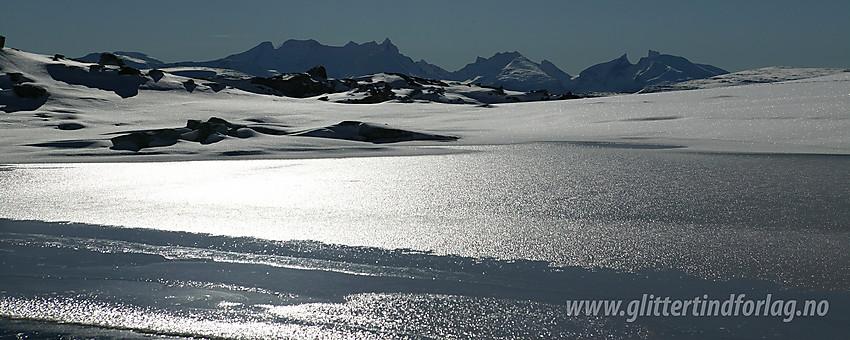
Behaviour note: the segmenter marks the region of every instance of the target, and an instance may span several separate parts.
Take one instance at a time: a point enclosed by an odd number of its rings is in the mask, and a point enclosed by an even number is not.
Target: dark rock
[[[180,138],[191,141],[199,142],[203,144],[208,144],[220,141],[226,136],[243,138],[250,137],[249,132],[243,131],[247,126],[244,125],[231,123],[223,119],[216,117],[212,117],[205,122],[198,120],[188,120],[186,126],[189,131],[182,133]]]
[[[366,141],[373,141],[371,142],[386,140],[396,140],[411,139],[414,132],[391,128],[386,128],[363,124],[360,123],[359,134],[364,137]]]
[[[535,94],[540,94],[547,97],[550,96],[549,91],[545,89],[542,89],[538,90],[533,90],[529,92]]]
[[[17,84],[23,82],[25,78],[24,78],[22,73],[14,72],[9,72],[7,74],[10,80],[13,84]]]
[[[101,53],[98,63],[100,65],[106,65],[125,66],[125,63],[119,58],[115,55],[111,53],[103,53],[102,55]]]
[[[119,150],[125,150],[138,151],[144,148],[148,147],[151,139],[150,135],[145,132],[135,132],[130,134],[114,137],[109,140],[113,143],[112,149]]]
[[[84,128],[85,126],[81,124],[72,122],[70,123],[62,123],[57,125],[58,130],[78,130]]]
[[[153,69],[149,71],[148,70],[148,75],[155,81],[153,82],[158,82],[164,75],[164,71],[157,69]]]
[[[124,66],[119,69],[118,74],[127,75],[141,75],[141,71],[135,68],[127,66]]]
[[[347,100],[346,103],[361,104],[372,104],[385,102],[397,98],[391,87],[387,84],[382,84],[369,85],[360,87],[356,92],[369,92],[366,97],[358,99]]]
[[[211,88],[214,92],[218,92],[226,88],[226,86],[222,84],[215,82],[209,82],[203,84]]]
[[[343,121],[338,124],[319,129],[312,130],[300,133],[297,135],[316,137],[342,139],[369,142],[378,144],[420,140],[433,140],[448,141],[457,140],[459,137],[421,133],[407,130],[397,129],[373,124],[356,121]]]
[[[6,39],[4,36],[0,35],[0,48],[4,48]]]
[[[138,151],[144,148],[162,146],[167,146],[175,144],[182,136],[174,129],[158,129],[160,130],[130,132],[130,134],[114,137],[110,139],[113,144],[112,149],[119,150],[125,150]]]
[[[314,77],[325,79],[329,78],[328,77],[326,69],[322,66],[320,65],[314,67],[307,71],[307,74]]]
[[[334,92],[334,87],[328,83],[315,79],[311,75],[304,73],[298,73],[294,74],[280,75],[268,78],[255,77],[251,79],[251,83],[265,86],[278,91],[284,95],[290,97],[304,98]]]
[[[560,99],[579,99],[584,97],[577,95],[574,94],[570,91],[568,91],[567,94],[560,96]]]
[[[184,82],[183,83],[183,84],[187,91],[191,93],[192,92],[197,88],[197,86],[194,81],[193,79],[190,79]]]
[[[199,120],[193,120],[189,119],[191,120],[187,120],[186,128],[193,130],[197,130],[199,125],[202,122]]]
[[[148,82],[149,78],[136,74],[119,75],[113,67],[111,69],[99,64],[91,64],[88,71],[83,69],[59,63],[45,65],[47,70],[54,80],[61,81],[69,84],[80,85],[114,92],[122,98],[127,98],[137,95],[141,85]]]
[[[25,98],[39,98],[47,95],[47,90],[42,87],[30,84],[16,84],[12,86],[14,92],[18,97]]]
[[[223,119],[216,117],[210,117],[207,122],[212,124],[221,125],[225,125],[228,129],[234,128],[238,128],[245,127],[245,125],[231,123]]]
[[[63,60],[67,58],[64,55],[60,54],[55,54],[52,60],[55,61]]]
[[[151,136],[151,140],[149,143],[149,147],[164,146],[169,146],[177,143],[177,141],[181,138],[181,134],[175,129],[160,129],[152,132]]]

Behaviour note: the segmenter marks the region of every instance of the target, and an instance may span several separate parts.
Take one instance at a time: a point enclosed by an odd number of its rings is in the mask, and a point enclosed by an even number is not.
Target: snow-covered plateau
[[[258,94],[215,83],[162,72],[129,73],[116,66],[85,63],[5,48],[0,55],[0,110],[5,112],[0,116],[2,161],[9,162],[212,159],[221,157],[292,158],[372,154],[417,154],[436,146],[520,143],[539,141],[572,141],[663,145],[695,151],[847,154],[850,147],[848,112],[850,101],[850,73],[833,70],[830,75],[784,82],[658,93],[550,101],[488,104],[494,90],[461,85],[444,87],[441,97],[485,105],[468,105],[397,99],[377,104],[356,105],[319,100],[329,95],[298,98]],[[223,134],[217,143],[196,143],[180,138],[138,152],[114,150],[110,138],[136,131],[183,128],[189,120],[206,121],[215,116],[235,125],[260,127],[238,136]],[[423,141],[381,146],[340,135],[340,139],[310,138],[306,131],[333,126],[348,120],[419,133],[452,136],[458,140]],[[405,81],[401,77],[383,74],[381,79],[368,79],[386,84]],[[44,89],[44,94],[27,94],[22,92],[33,88]],[[357,92],[329,94],[357,99]],[[779,76],[789,70],[776,68]]]

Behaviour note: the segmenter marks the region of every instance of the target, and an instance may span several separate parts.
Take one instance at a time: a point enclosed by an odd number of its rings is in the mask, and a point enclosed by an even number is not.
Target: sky
[[[616,1],[593,0],[581,1],[463,1],[459,0],[395,1],[364,0],[360,1],[222,1],[218,0],[140,1],[48,1],[9,1],[0,6],[0,34],[7,37],[7,46],[38,53],[78,57],[93,52],[116,51],[139,51],[166,62],[213,60],[244,51],[264,41],[272,41],[276,46],[289,39],[314,39],[324,44],[339,46],[351,41],[361,43],[389,39],[406,55],[416,60],[422,59],[451,71],[457,70],[479,57],[489,57],[498,52],[518,51],[533,61],[549,60],[568,73],[575,74],[594,64],[611,60],[627,53],[633,64],[650,49],[735,71],[769,66],[830,67],[850,68],[850,1],[781,1],[684,1],[680,0]]]

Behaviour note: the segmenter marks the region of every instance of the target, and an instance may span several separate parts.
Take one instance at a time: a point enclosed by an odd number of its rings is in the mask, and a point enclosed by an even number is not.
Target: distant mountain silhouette
[[[166,64],[139,52],[113,52],[130,66],[141,68],[172,67],[205,67],[230,69],[259,77],[270,77],[278,74],[302,72],[318,65],[324,66],[330,78],[350,78],[379,73],[396,73],[431,79],[461,81],[489,86],[521,91],[546,90],[551,93],[624,92],[628,93],[637,92],[646,87],[712,77],[728,73],[724,70],[710,65],[692,63],[687,59],[650,50],[647,56],[640,59],[637,64],[632,64],[625,55],[610,61],[592,66],[584,70],[577,76],[571,76],[547,60],[537,63],[528,59],[517,51],[498,53],[489,58],[478,57],[476,61],[457,71],[451,72],[422,60],[416,61],[400,53],[398,48],[388,38],[379,44],[374,41],[361,44],[350,42],[343,46],[326,46],[314,40],[287,40],[276,48],[271,42],[264,42],[244,52],[214,60],[201,62],[185,62]],[[81,58],[87,61],[96,61],[100,54],[93,53]]]
[[[228,56],[224,58],[205,62],[188,62],[173,64],[177,66],[199,66],[232,69],[256,76],[264,77],[284,73],[302,72],[315,66],[324,66],[331,78],[347,78],[384,72],[398,73],[427,78],[439,79],[448,74],[446,70],[423,61],[415,62],[410,58],[401,54],[398,49],[389,39],[385,39],[380,45],[374,41],[361,44],[350,42],[344,46],[325,46],[314,40],[288,40],[276,48],[269,42],[264,42],[244,52]]]
[[[637,64],[632,64],[625,55],[611,61],[591,66],[580,73],[567,88],[574,92],[580,93],[593,92],[637,92],[650,85],[665,84],[707,78],[728,73],[729,72],[714,66],[701,64],[694,64],[685,58],[661,53],[650,50],[647,57],[641,58]]]
[[[91,53],[76,59],[88,62],[97,63],[103,53],[111,53],[123,60],[125,65],[139,69],[150,69],[163,67],[166,63],[151,57],[146,54],[139,52],[116,51],[114,52]]]
[[[553,93],[567,93],[566,88],[562,85],[562,81],[569,81],[570,76],[549,62],[545,66],[532,62],[518,52],[497,53],[490,58],[478,57],[476,62],[468,64],[460,70],[451,73],[449,79],[472,82],[495,87],[502,87],[513,90],[526,91],[545,89]]]

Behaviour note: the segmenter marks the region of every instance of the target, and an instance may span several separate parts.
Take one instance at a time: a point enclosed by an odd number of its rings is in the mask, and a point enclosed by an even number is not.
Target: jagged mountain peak
[[[398,47],[393,44],[390,40],[389,38],[385,38],[385,40],[379,45],[383,50],[388,51],[392,53],[399,53],[399,51]]]
[[[268,53],[272,52],[276,49],[271,41],[264,41],[252,48],[240,54],[246,54],[251,53],[255,54],[260,53]]]
[[[683,57],[666,54],[653,50],[649,50],[647,56],[640,59],[636,65],[629,62],[626,54],[616,59],[589,67],[581,72],[572,87],[572,91],[577,92],[636,92],[647,86],[665,83],[672,83],[715,76],[729,72],[709,65],[695,64]]]
[[[375,41],[360,43],[350,41],[343,46],[329,46],[312,39],[304,40],[289,39],[276,48],[270,41],[263,42],[244,52],[208,62],[190,62],[169,64],[173,66],[198,66],[231,69],[256,76],[267,77],[282,73],[296,73],[320,65],[326,68],[328,76],[332,78],[349,78],[378,73],[400,73],[429,79],[467,81],[493,86],[505,85],[506,89],[525,91],[546,89],[554,93],[569,91],[578,93],[589,92],[636,92],[649,85],[705,78],[728,73],[724,70],[710,65],[692,63],[685,58],[651,50],[635,64],[631,64],[626,53],[615,59],[589,67],[574,77],[561,70],[547,59],[539,63],[530,60],[517,51],[498,52],[489,57],[477,57],[475,61],[454,72],[447,71],[422,59],[415,61],[401,53],[388,36],[380,44]],[[140,54],[136,59],[145,60]]]
[[[303,40],[290,39],[285,41],[276,49],[272,47],[271,43],[265,42],[247,51],[216,60],[198,63],[181,63],[177,66],[199,66],[232,69],[256,76],[266,77],[282,73],[296,73],[320,65],[325,67],[329,76],[333,78],[346,78],[384,72],[401,73],[420,77],[444,79],[448,71],[423,61],[418,63],[400,53],[398,48],[388,37],[379,44],[374,41],[359,44],[352,41],[343,46],[332,46],[324,45],[313,39]]]
[[[274,46],[272,42],[270,41],[265,41],[260,43],[252,49],[274,49]]]
[[[477,83],[492,86],[502,86],[506,88],[524,91],[545,89],[551,92],[558,93],[565,93],[564,81],[569,81],[570,76],[549,62],[545,66],[535,63],[516,51],[495,53],[491,58],[478,57],[476,61],[451,74],[452,79]]]

